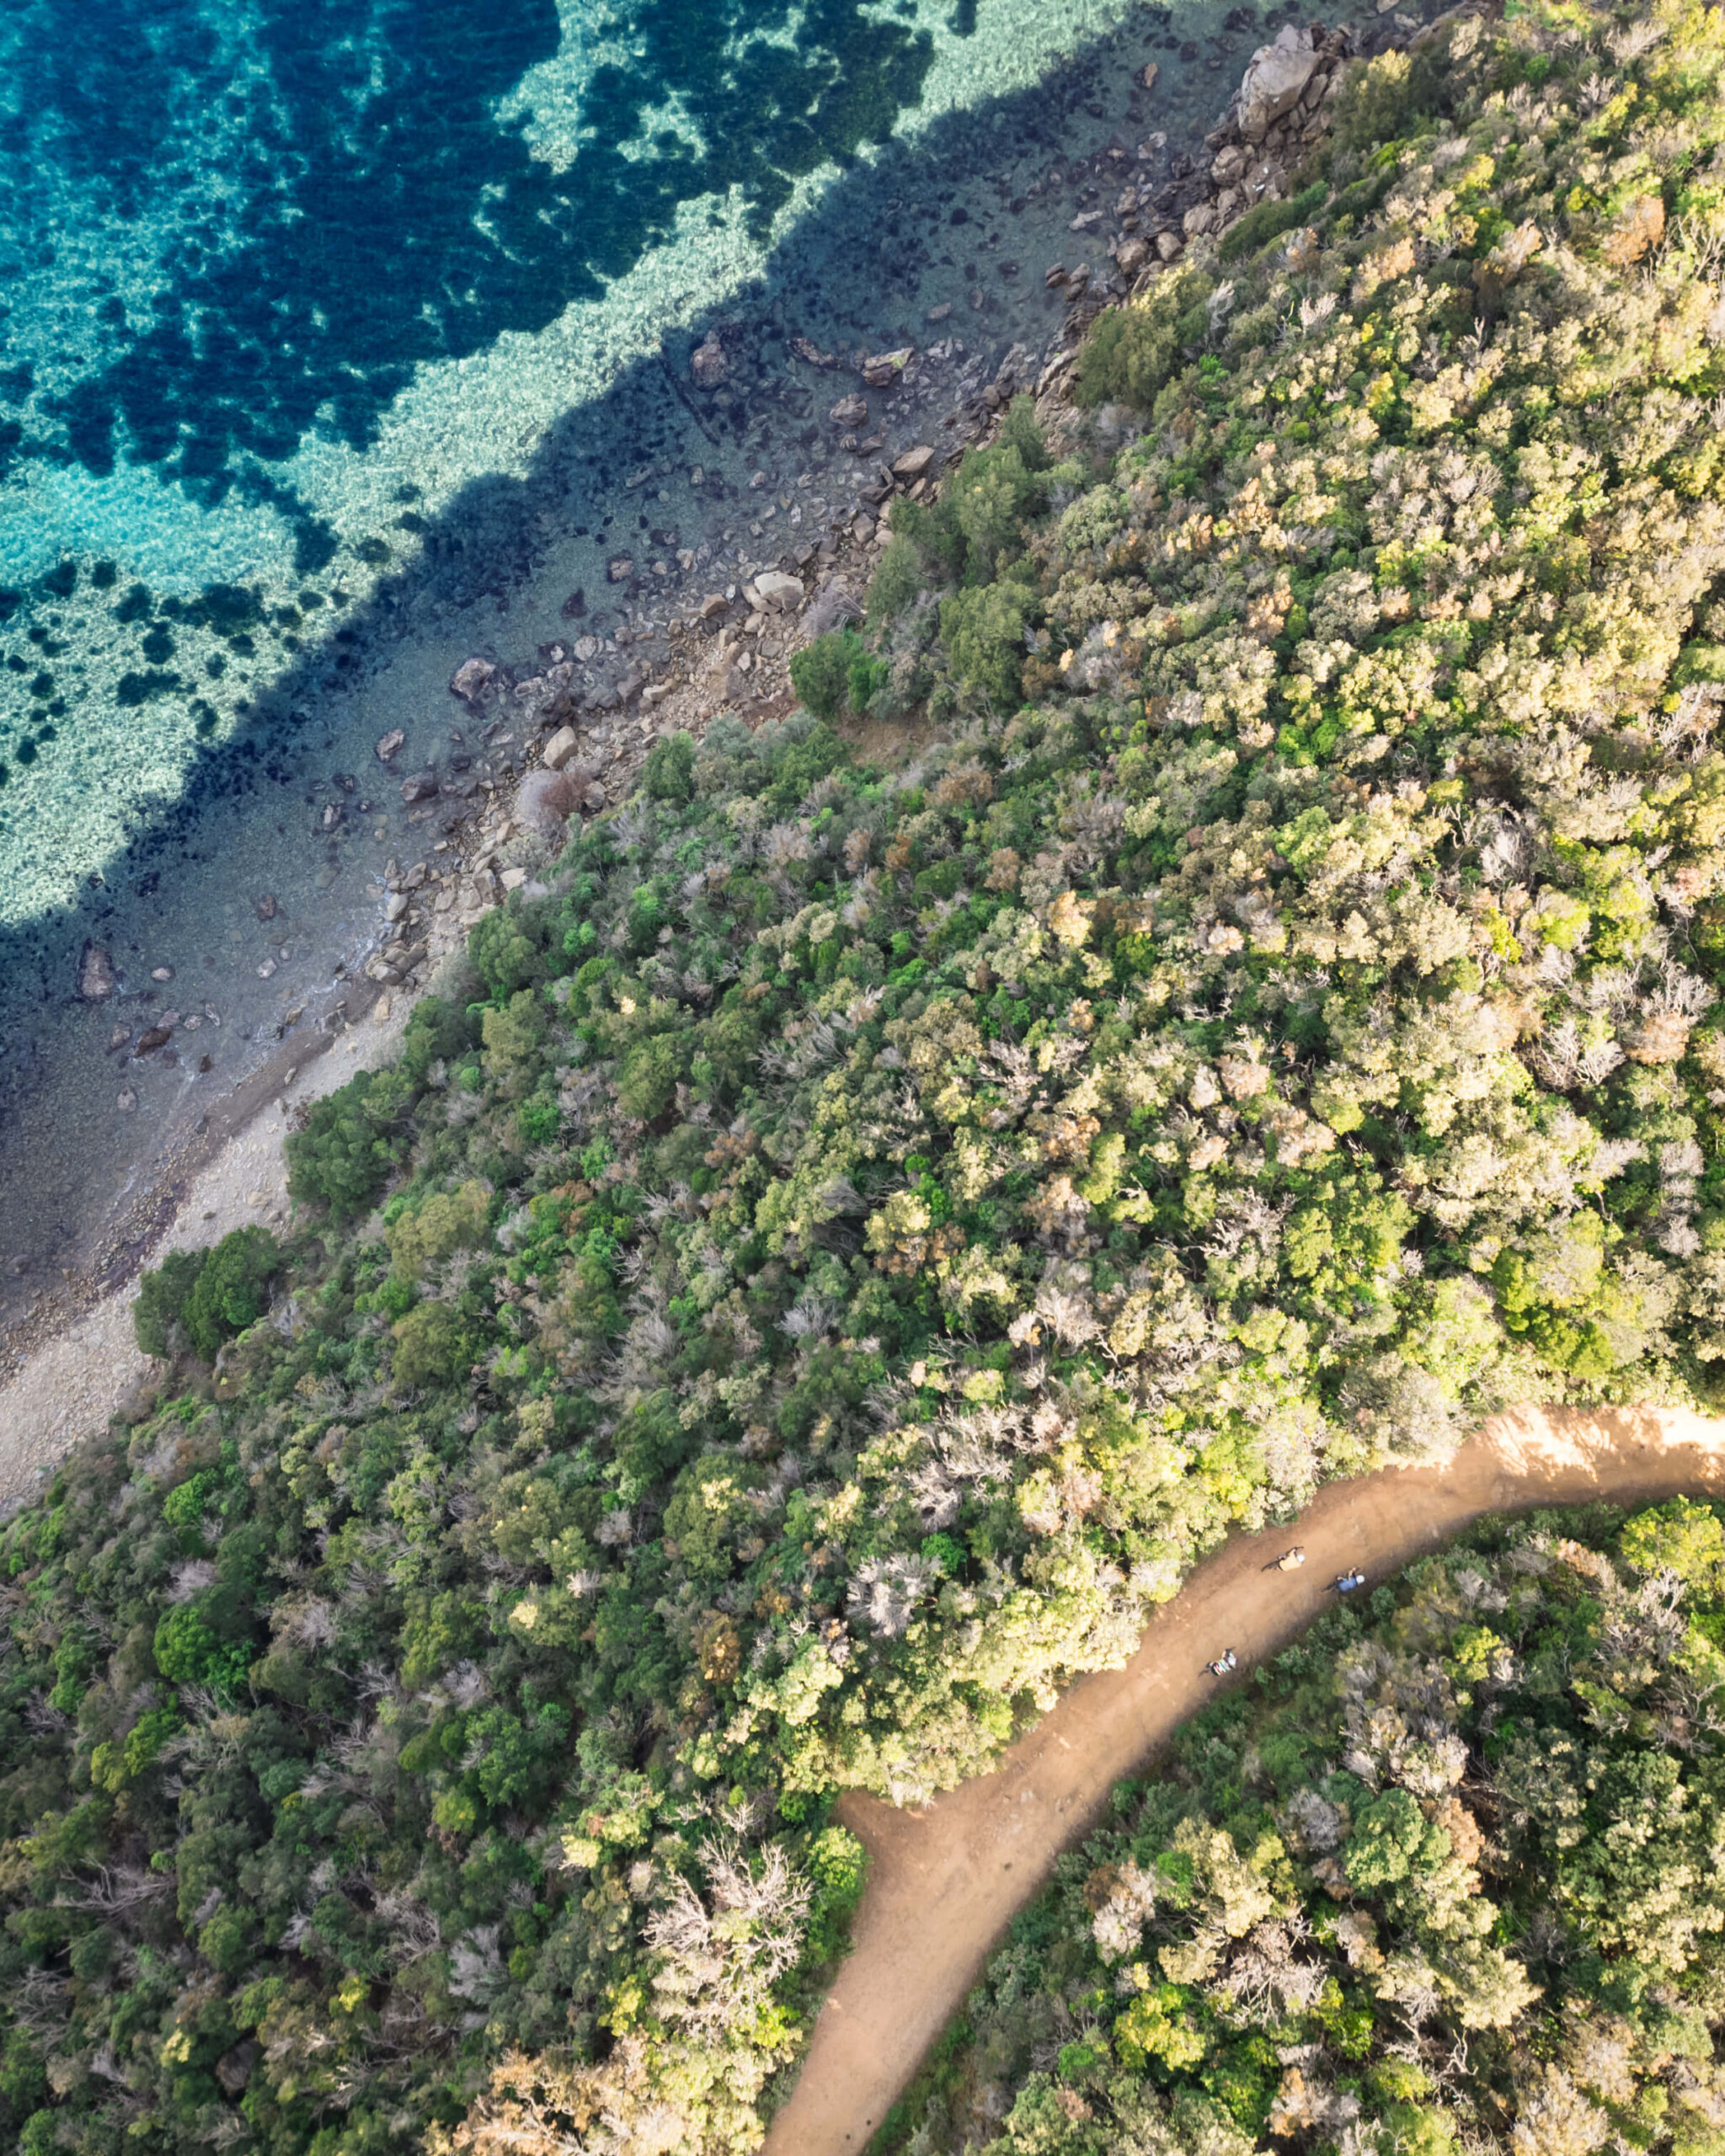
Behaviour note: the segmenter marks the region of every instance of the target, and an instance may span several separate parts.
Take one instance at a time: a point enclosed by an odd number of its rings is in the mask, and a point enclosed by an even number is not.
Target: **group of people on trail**
[[[1263,1568],[1284,1572],[1298,1570],[1306,1563],[1306,1552],[1302,1545],[1293,1545]],[[1334,1578],[1331,1584],[1334,1592],[1345,1597],[1366,1585],[1366,1574],[1352,1567]],[[1237,1667],[1237,1655],[1231,1647],[1226,1648],[1219,1657],[1205,1664],[1210,1674],[1219,1678],[1226,1676]]]

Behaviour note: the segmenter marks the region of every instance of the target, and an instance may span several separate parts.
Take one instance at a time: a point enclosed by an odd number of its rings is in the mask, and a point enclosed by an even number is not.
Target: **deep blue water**
[[[843,384],[801,368],[792,340],[863,350],[957,333],[980,360],[1059,327],[1041,264],[1101,249],[1067,230],[1080,179],[1095,194],[1116,168],[1081,165],[1160,126],[1175,150],[1210,124],[1274,13],[1082,0],[12,0],[0,27],[0,1332],[66,1266],[98,1250],[121,1187],[157,1175],[171,1144],[377,925],[376,871],[392,851],[425,850],[390,787],[332,834],[323,813],[390,725],[409,732],[404,767],[447,750],[450,672],[471,650],[530,664],[581,587],[603,634],[606,552],[675,526],[708,574],[735,556],[750,471],[844,489],[824,410]],[[162,998],[223,1010],[213,1073],[117,1065],[104,1053],[117,1018],[142,1024]],[[740,355],[734,396],[723,408],[691,399],[688,353],[715,323]],[[122,994],[98,1007],[74,997],[79,952],[93,938],[115,953]],[[1133,85],[1150,56],[1164,72],[1150,109]],[[957,307],[944,334],[924,327],[935,302]],[[655,483],[638,495],[621,483],[651,463]]]

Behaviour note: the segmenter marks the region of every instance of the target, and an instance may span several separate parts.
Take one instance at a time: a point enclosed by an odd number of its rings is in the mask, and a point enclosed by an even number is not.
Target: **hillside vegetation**
[[[1254,2146],[1393,2152],[1417,2156],[1507,2145],[1519,2156],[1581,2156],[1604,2148],[1711,2152],[1721,2146],[1725,2073],[1715,2055],[1725,2015],[1725,1783],[1718,1749],[1725,1728],[1725,1535],[1715,1511],[1680,1502],[1625,1521],[1607,1508],[1479,1529],[1374,1595],[1370,1615],[1339,1606],[1240,1691],[1188,1726],[1154,1781],[1117,1788],[1109,1825],[1060,1864],[1060,1882],[1023,1914],[881,2148],[1012,2156],[1245,2156]]]
[[[927,508],[901,507],[860,634],[813,648],[798,670],[817,716],[658,744],[643,790],[474,931],[466,974],[415,1013],[402,1058],[314,1107],[291,1146],[296,1240],[235,1243],[152,1278],[146,1342],[219,1360],[142,1422],[86,1446],[0,1536],[0,2134],[32,2156],[224,2148],[278,2156],[749,2148],[862,1888],[860,1850],[830,1814],[846,1785],[913,1800],[980,1768],[1072,1673],[1119,1659],[1155,1604],[1231,1526],[1290,1513],[1322,1477],[1441,1456],[1483,1412],[1513,1398],[1716,1398],[1725,1349],[1725,1041],[1713,1003],[1725,936],[1724,31],[1717,13],[1667,7],[1619,16],[1567,6],[1450,24],[1425,51],[1354,71],[1286,229],[1244,226],[1099,324],[1079,366],[1080,413],[1014,412]],[[859,767],[836,726],[854,706],[935,716],[937,744],[890,771]]]

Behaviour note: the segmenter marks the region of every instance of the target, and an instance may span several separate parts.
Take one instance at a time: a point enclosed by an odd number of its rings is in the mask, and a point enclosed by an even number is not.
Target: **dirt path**
[[[1011,1917],[1044,1883],[1057,1855],[1093,1823],[1115,1782],[1136,1771],[1214,1692],[1204,1662],[1231,1645],[1247,1667],[1296,1636],[1323,1606],[1329,1580],[1352,1564],[1381,1579],[1486,1512],[1608,1497],[1621,1501],[1725,1490],[1725,1422],[1673,1410],[1602,1412],[1525,1410],[1490,1423],[1442,1470],[1390,1470],[1326,1487],[1296,1524],[1229,1543],[1151,1620],[1139,1651],[1124,1669],[1084,1678],[1005,1758],[1000,1769],[916,1811],[898,1811],[872,1797],[846,1796],[840,1814],[871,1850],[872,1877],[855,1926],[855,1946],[821,2012],[799,2083],[767,2137],[764,2156],[857,2156],[977,1977]],[[1309,1553],[1305,1570],[1287,1576],[1263,1570],[1266,1561],[1296,1540]]]

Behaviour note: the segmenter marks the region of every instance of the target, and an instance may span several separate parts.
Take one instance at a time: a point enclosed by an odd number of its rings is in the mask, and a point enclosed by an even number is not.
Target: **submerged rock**
[[[715,334],[709,333],[703,343],[695,350],[691,360],[691,374],[697,386],[704,388],[716,387],[729,377],[729,364],[722,344]]]
[[[403,801],[409,805],[435,798],[439,791],[439,780],[435,771],[427,770],[414,775],[403,781],[401,787]]]
[[[80,963],[77,992],[83,1000],[104,1001],[113,993],[117,983],[117,977],[112,957],[104,948],[92,942],[85,945]]]
[[[464,701],[472,702],[495,677],[497,668],[490,662],[475,655],[463,662],[452,678],[450,685],[452,693]]]
[[[404,744],[406,736],[403,729],[396,728],[383,734],[374,745],[374,755],[380,762],[387,764]]]

